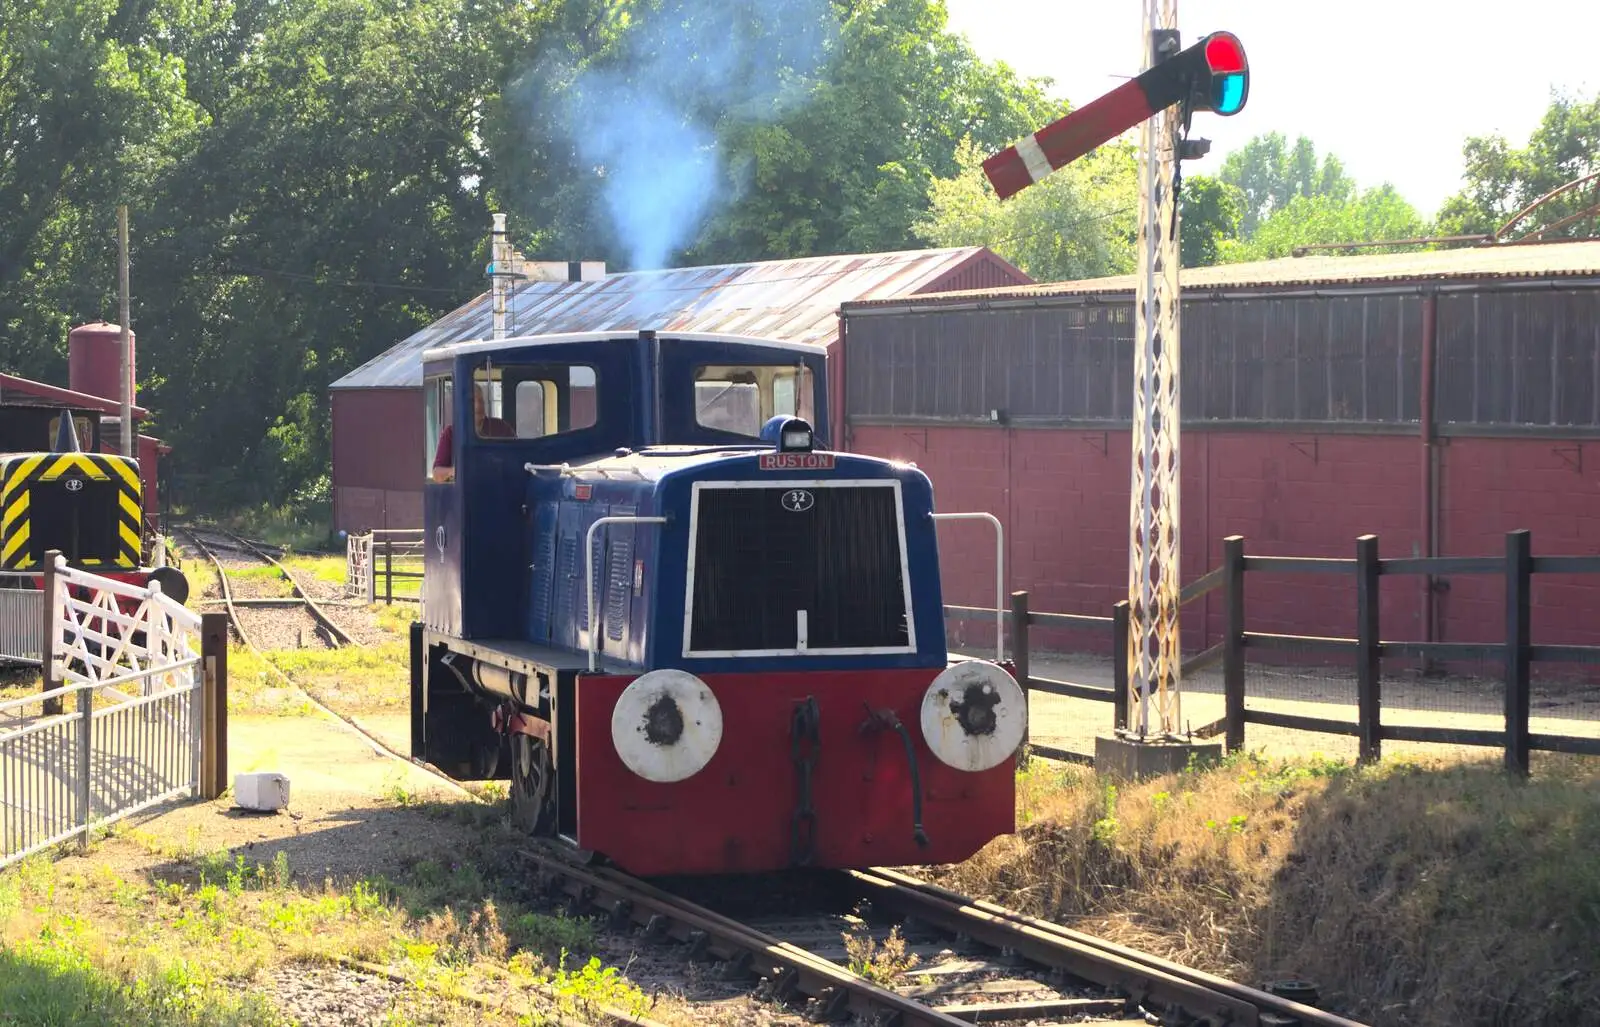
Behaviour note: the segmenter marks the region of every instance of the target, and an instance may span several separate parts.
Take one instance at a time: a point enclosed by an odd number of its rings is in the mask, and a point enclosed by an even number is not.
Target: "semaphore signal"
[[[1241,41],[1231,32],[1219,31],[1208,35],[1186,49],[1162,61],[1117,88],[988,158],[982,166],[999,197],[1005,200],[1109,140],[1174,105],[1185,103],[1188,111],[1207,111],[1229,117],[1245,107],[1249,90],[1249,66]]]
[[[1242,44],[1232,32],[1213,32],[1186,49],[1180,49],[1175,0],[1144,0],[1144,72],[1117,88],[988,158],[982,167],[1001,200],[1014,195],[1132,127],[1143,126],[1138,165],[1140,188],[1136,300],[1129,547],[1129,623],[1126,662],[1131,722],[1117,725],[1116,736],[1097,738],[1097,763],[1176,770],[1206,745],[1185,736],[1180,700],[1180,567],[1179,238],[1179,162],[1206,153],[1206,141],[1185,139],[1192,113],[1199,110],[1229,117],[1243,110],[1249,95],[1249,64]]]

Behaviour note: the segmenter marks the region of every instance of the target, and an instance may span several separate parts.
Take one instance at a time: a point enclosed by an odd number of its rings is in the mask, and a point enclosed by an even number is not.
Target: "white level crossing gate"
[[[201,617],[161,593],[158,583],[144,589],[70,568],[55,554],[37,610],[49,651],[43,657],[44,691],[0,703],[0,867],[74,838],[86,842],[91,831],[173,798],[198,795],[202,769],[203,687]]]

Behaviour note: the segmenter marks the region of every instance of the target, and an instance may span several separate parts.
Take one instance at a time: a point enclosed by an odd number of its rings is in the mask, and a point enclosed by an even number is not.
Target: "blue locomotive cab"
[[[760,445],[761,426],[773,416],[790,413],[826,425],[825,357],[816,347],[705,334],[661,336],[649,331],[595,335],[564,335],[457,344],[424,354],[425,440],[424,530],[426,542],[423,615],[426,628],[464,639],[520,636],[526,621],[531,522],[555,513],[530,494],[528,466],[553,466],[664,445]]]

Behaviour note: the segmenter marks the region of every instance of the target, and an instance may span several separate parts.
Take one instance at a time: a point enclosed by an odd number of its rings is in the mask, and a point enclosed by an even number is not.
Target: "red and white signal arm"
[[[835,466],[835,458],[833,453],[801,452],[771,452],[760,454],[758,464],[759,470],[832,470]]]

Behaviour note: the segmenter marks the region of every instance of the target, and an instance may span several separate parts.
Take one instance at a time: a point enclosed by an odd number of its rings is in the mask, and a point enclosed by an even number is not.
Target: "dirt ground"
[[[321,714],[297,717],[235,717],[229,723],[229,776],[256,771],[279,772],[290,780],[289,806],[278,813],[260,813],[237,808],[231,790],[215,801],[177,804],[129,820],[119,834],[137,833],[143,846],[175,851],[212,851],[221,848],[248,853],[254,859],[270,859],[279,849],[286,851],[297,878],[314,885],[329,877],[340,884],[450,850],[459,840],[460,825],[421,815],[395,799],[452,801],[464,798],[435,776],[382,754],[341,721]]]

